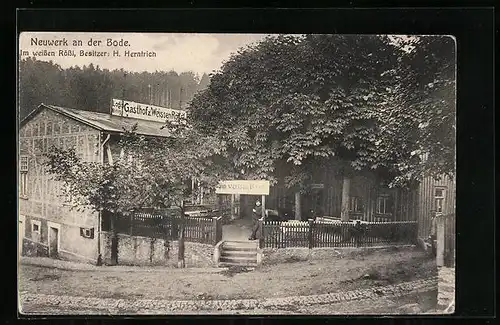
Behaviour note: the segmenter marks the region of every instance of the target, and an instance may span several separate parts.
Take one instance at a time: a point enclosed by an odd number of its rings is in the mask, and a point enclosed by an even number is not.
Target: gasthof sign
[[[163,107],[145,104],[138,103],[119,99],[112,99],[112,107],[111,114],[113,115],[125,117],[152,121],[159,122],[164,122],[168,120],[174,120],[177,118],[186,118],[186,112],[181,110],[171,109]]]
[[[235,194],[258,195],[269,195],[269,191],[270,185],[269,181],[265,180],[230,180],[228,181],[221,181],[216,188],[216,194]]]

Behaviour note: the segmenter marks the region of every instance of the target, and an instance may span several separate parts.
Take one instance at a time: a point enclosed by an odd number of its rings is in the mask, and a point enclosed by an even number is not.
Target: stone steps
[[[219,266],[238,266],[253,267],[257,266],[258,262],[258,241],[225,241],[220,247],[220,254],[218,262]]]

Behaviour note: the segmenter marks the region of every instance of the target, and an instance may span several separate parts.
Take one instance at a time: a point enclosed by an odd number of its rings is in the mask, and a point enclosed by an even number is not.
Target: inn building
[[[104,254],[100,237],[101,229],[101,215],[92,211],[78,211],[70,209],[61,193],[62,183],[54,180],[46,171],[42,163],[44,154],[54,145],[63,148],[75,148],[77,155],[85,161],[107,164],[119,155],[118,142],[122,133],[136,124],[137,134],[153,137],[169,137],[168,130],[160,128],[165,124],[153,116],[142,117],[137,114],[124,112],[119,115],[117,107],[123,105],[125,101],[114,100],[114,113],[109,114],[72,109],[42,104],[20,122],[19,135],[19,229],[19,243],[21,254],[35,256],[51,256],[90,262],[95,262],[99,254]],[[126,102],[132,108],[141,104]],[[182,110],[174,112],[182,115]]]

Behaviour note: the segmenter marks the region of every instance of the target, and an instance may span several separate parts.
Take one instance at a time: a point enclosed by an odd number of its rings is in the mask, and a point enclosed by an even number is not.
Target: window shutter
[[[80,228],[80,235],[85,238],[88,238],[93,239],[94,237],[94,228]]]

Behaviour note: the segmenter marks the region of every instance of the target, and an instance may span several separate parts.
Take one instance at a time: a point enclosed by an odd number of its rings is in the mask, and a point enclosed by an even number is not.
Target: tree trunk
[[[349,209],[350,189],[350,184],[351,180],[348,176],[344,175],[343,180],[342,192],[341,211],[341,220],[344,221],[349,221]]]
[[[185,223],[184,208],[183,203],[181,204],[180,219],[179,231],[178,246],[178,268],[184,268],[185,266],[184,252],[185,248],[184,241],[184,233]]]
[[[302,216],[301,215],[301,196],[300,191],[297,191],[295,194],[295,220],[301,220]]]
[[[118,263],[118,235],[116,227],[117,218],[117,214],[113,212],[110,216],[110,226],[112,235],[111,242],[111,253],[110,264],[113,265],[117,265]]]
[[[166,263],[170,258],[169,254],[170,250],[170,234],[171,233],[173,226],[173,222],[168,223],[169,219],[169,214],[165,211],[163,215],[162,224],[163,228],[164,248],[164,258]],[[169,234],[169,229],[170,231],[170,233]],[[171,225],[170,226],[170,227],[167,226]]]

